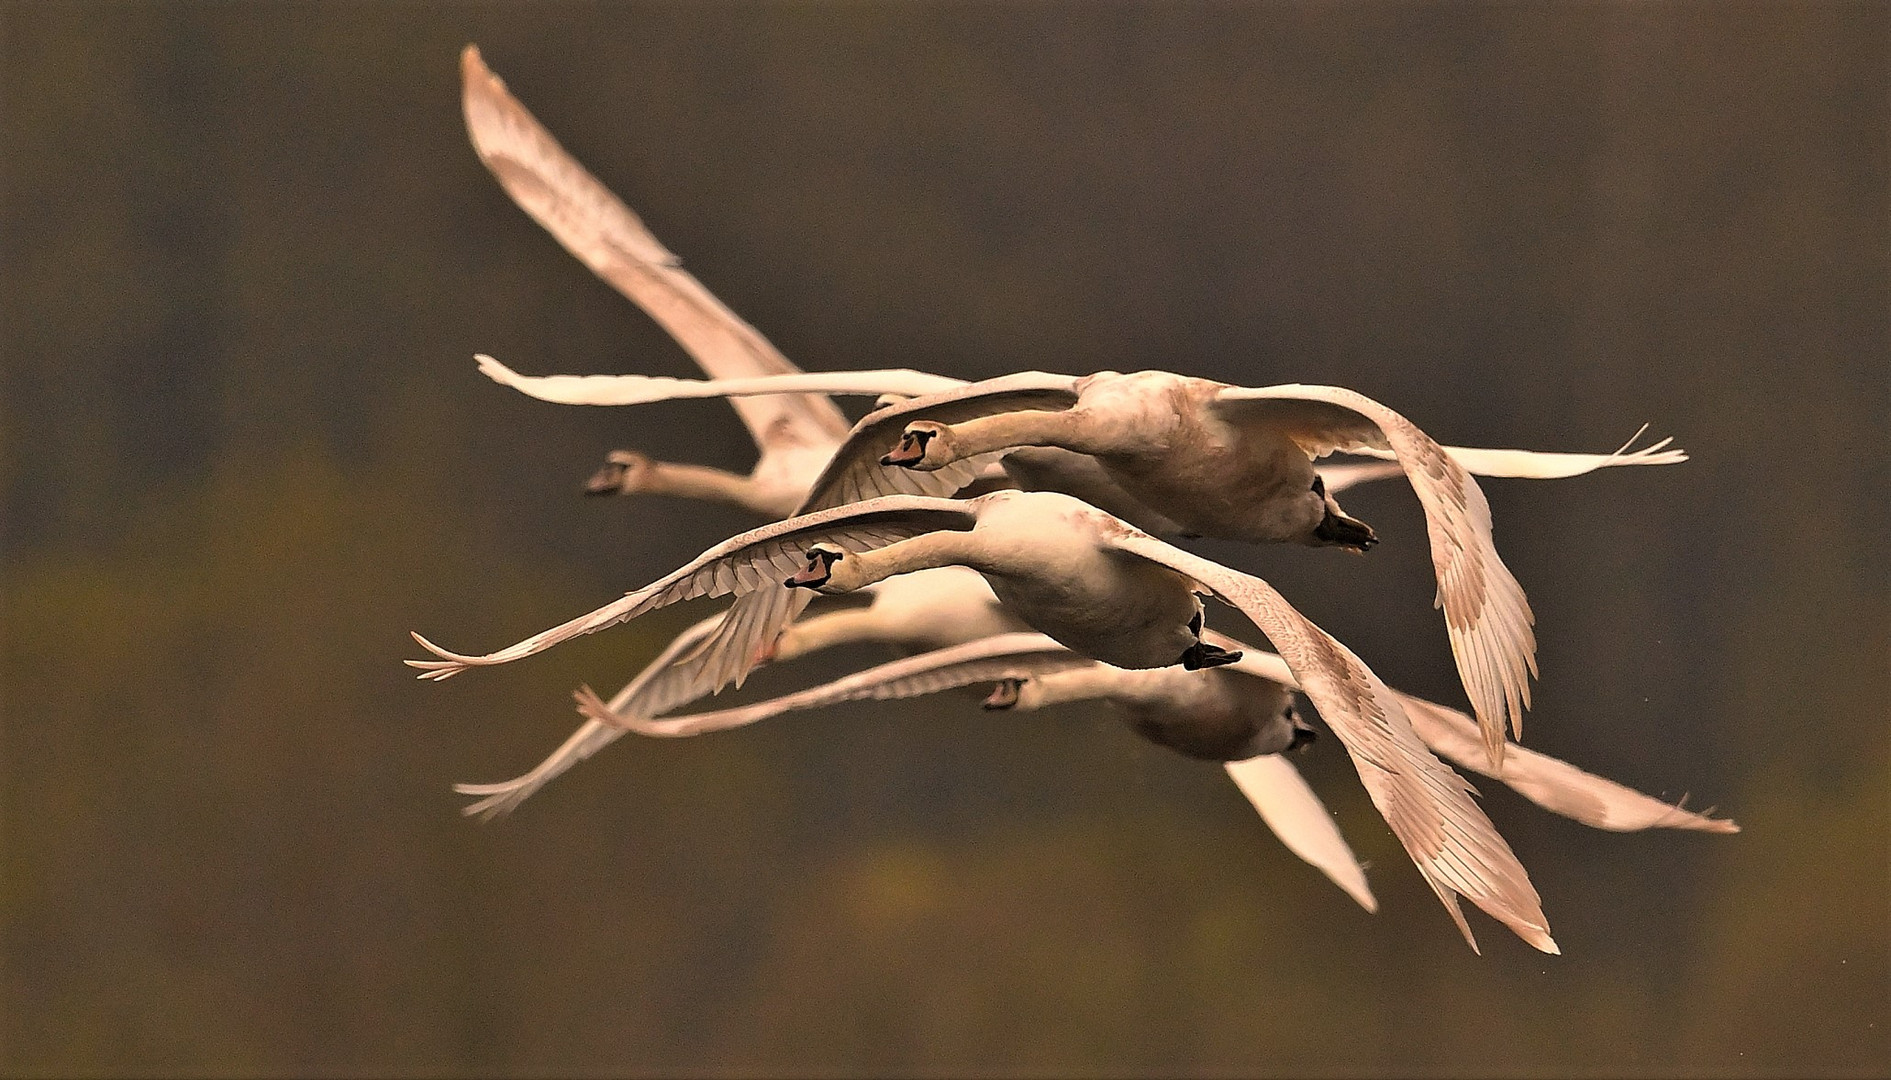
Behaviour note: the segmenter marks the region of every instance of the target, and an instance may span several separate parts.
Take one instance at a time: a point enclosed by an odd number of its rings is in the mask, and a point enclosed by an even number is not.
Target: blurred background
[[[745,1075],[1863,1076],[1891,1071],[1891,592],[1887,476],[1891,13],[1876,5],[72,4],[0,6],[0,475],[5,487],[0,1069],[17,1076]],[[1482,781],[1486,807],[1532,873],[1565,956],[1543,957],[1476,913],[1485,956],[1467,950],[1328,739],[1298,759],[1370,866],[1382,912],[1368,916],[1274,841],[1220,770],[1145,745],[1099,709],[988,716],[958,699],[838,708],[690,741],[624,740],[490,826],[461,819],[450,783],[519,774],[572,729],[571,687],[615,688],[708,605],[694,604],[441,686],[411,679],[409,628],[477,652],[584,612],[756,521],[736,511],[658,499],[583,500],[580,484],[612,447],[746,470],[753,450],[727,406],[697,401],[624,412],[537,403],[476,374],[475,350],[529,373],[696,373],[681,349],[516,210],[472,154],[459,115],[458,52],[467,42],[713,291],[807,369],[913,366],[959,376],[1160,367],[1242,383],[1337,382],[1378,397],[1452,444],[1609,451],[1647,420],[1694,460],[1555,483],[1487,481],[1500,547],[1538,612],[1543,677],[1524,743],[1649,792],[1737,818],[1741,835],[1597,833]],[[1266,576],[1401,689],[1461,706],[1410,489],[1385,483],[1346,498],[1386,541],[1370,555],[1203,544],[1197,550]],[[753,679],[742,697],[808,684],[884,656],[862,648]]]

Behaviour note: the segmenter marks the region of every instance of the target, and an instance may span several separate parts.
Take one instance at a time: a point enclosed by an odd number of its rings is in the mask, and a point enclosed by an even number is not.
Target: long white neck
[[[650,462],[633,480],[625,494],[659,494],[727,503],[748,509],[767,512],[769,494],[750,477],[711,467],[680,463]]]
[[[1021,693],[1017,708],[1034,709],[1060,703],[1095,700],[1133,701],[1140,697],[1134,685],[1137,676],[1151,674],[1143,671],[1128,671],[1103,664],[1055,672],[1033,677]]]
[[[842,644],[869,639],[875,636],[881,622],[870,607],[827,612],[801,619],[787,628],[777,642],[774,660],[780,662]]]
[[[849,554],[836,567],[837,577],[843,576],[848,590],[855,590],[900,574],[950,565],[961,565],[979,569],[987,562],[983,539],[971,532],[938,531],[896,542],[882,548]]]
[[[985,453],[1016,447],[1058,447],[1082,453],[1090,453],[1080,415],[1071,410],[1020,410],[981,417],[949,426],[951,448],[956,457],[962,459]]]

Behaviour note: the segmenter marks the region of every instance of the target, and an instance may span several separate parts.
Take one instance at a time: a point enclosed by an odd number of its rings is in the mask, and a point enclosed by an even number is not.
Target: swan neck
[[[1081,437],[1072,411],[1023,410],[976,418],[950,427],[955,454],[961,458],[1017,447],[1057,447],[1084,452],[1073,442]]]
[[[1103,664],[1095,665],[1050,673],[1032,678],[1035,692],[1024,697],[1021,705],[1027,702],[1032,709],[1060,703],[1123,698],[1123,671]]]
[[[787,628],[778,642],[773,660],[779,662],[869,637],[875,629],[875,620],[870,607],[827,612],[801,619]]]
[[[849,583],[851,589],[862,588],[894,576],[949,565],[963,565],[978,569],[984,560],[982,549],[969,532],[942,531],[925,534],[893,543],[885,547],[849,555],[855,564]]]
[[[748,509],[758,509],[756,486],[751,478],[711,467],[669,462],[652,462],[637,484],[638,492],[666,495],[725,503]]]

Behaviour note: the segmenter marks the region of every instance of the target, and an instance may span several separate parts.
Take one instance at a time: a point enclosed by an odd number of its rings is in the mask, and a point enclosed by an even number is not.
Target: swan
[[[1188,675],[1171,668],[1136,671],[1117,669],[1080,657],[1038,633],[1009,633],[888,662],[816,687],[728,709],[650,719],[612,707],[585,688],[574,693],[581,714],[610,726],[648,736],[672,738],[733,729],[779,715],[848,701],[908,698],[981,682],[997,682],[985,708],[1027,711],[1061,703],[1102,698],[1120,701],[1134,709],[1170,714],[1154,720],[1153,731],[1186,729],[1203,699],[1224,710],[1240,709],[1239,697],[1255,694],[1256,681],[1298,690],[1291,671],[1280,657],[1209,630],[1206,634],[1220,646],[1243,654],[1235,663]],[[1512,744],[1501,768],[1493,769],[1482,752],[1480,732],[1473,720],[1460,711],[1392,689],[1422,742],[1452,763],[1500,781],[1543,808],[1599,830],[1625,832],[1662,828],[1729,834],[1741,831],[1734,821],[1688,810],[1583,770],[1557,758]],[[1206,694],[1173,685],[1189,681],[1221,684],[1234,689]],[[1272,719],[1263,692],[1256,727]]]
[[[1290,693],[1299,688],[1282,658],[1228,638],[1219,643],[1243,654],[1236,663],[1199,672],[1116,669],[1078,656],[1039,633],[1005,633],[878,665],[826,684],[734,708],[656,719],[622,711],[584,687],[573,693],[586,723],[649,736],[675,738],[733,729],[776,716],[849,701],[903,699],[982,682],[997,682],[985,708],[1030,711],[1055,704],[1102,699],[1122,705],[1136,733],[1189,755],[1219,761],[1285,846],[1329,877],[1370,912],[1377,909],[1362,870],[1323,805],[1280,751],[1301,748],[1312,736],[1292,708]],[[1737,823],[1660,800],[1547,755],[1513,745],[1497,771],[1487,765],[1476,723],[1462,712],[1393,690],[1419,737],[1432,751],[1461,766],[1499,780],[1545,809],[1598,829],[1621,832],[1666,828],[1728,834],[1740,832]]]
[[[407,660],[426,679],[444,679],[471,667],[509,662],[668,604],[700,596],[773,589],[773,581],[828,593],[846,593],[895,575],[930,566],[965,565],[981,572],[1002,602],[1025,623],[1087,657],[1122,667],[1209,667],[1238,661],[1241,654],[1203,641],[1203,612],[1197,592],[1207,592],[1238,608],[1264,632],[1347,750],[1369,795],[1472,947],[1476,946],[1457,899],[1465,896],[1540,951],[1558,952],[1528,874],[1473,800],[1467,783],[1424,748],[1396,698],[1359,658],[1296,611],[1265,582],[1169,545],[1072,497],[1050,492],[1000,491],[968,500],[912,496],[885,496],[764,526],[717,545],[674,573],[586,615],[482,657],[453,653],[413,635],[437,660]]]
[[[1253,389],[1159,371],[1071,376],[1029,371],[908,398],[878,409],[857,423],[803,503],[806,508],[910,488],[888,479],[891,465],[927,474],[986,464],[1021,447],[1052,447],[1090,456],[1129,499],[1176,523],[1181,532],[1255,541],[1291,541],[1363,551],[1377,541],[1369,527],[1343,513],[1312,461],[1336,450],[1391,458],[1409,479],[1425,510],[1436,579],[1453,651],[1494,765],[1504,751],[1506,728],[1518,738],[1536,668],[1533,617],[1520,585],[1495,551],[1488,506],[1471,473],[1554,479],[1616,465],[1677,463],[1687,456],[1664,440],[1630,453],[1641,432],[1612,455],[1560,454],[1440,446],[1399,413],[1346,388],[1295,384]],[[899,369],[718,380],[664,380],[633,376],[581,377],[584,393],[555,389],[579,385],[551,379],[529,387],[560,399],[630,403],[687,396],[746,396],[787,390],[866,394],[910,391],[914,371]],[[704,675],[716,685],[741,677],[743,659],[724,646]],[[950,494],[962,472],[926,494]]]
[[[800,372],[767,339],[718,300],[651,234],[639,217],[575,160],[487,67],[475,45],[462,51],[463,114],[476,153],[514,201],[599,277],[651,315],[713,379]],[[661,493],[729,502],[775,518],[793,512],[807,485],[850,428],[831,399],[817,393],[731,402],[761,452],[748,476],[701,466],[661,462],[632,451],[614,451],[585,487],[592,494]]]

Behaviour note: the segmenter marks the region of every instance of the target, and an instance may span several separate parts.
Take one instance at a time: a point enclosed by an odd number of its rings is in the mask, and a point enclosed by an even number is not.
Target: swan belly
[[[1128,494],[1174,521],[1188,534],[1256,542],[1305,541],[1325,516],[1325,499],[1312,489],[1316,473],[1307,454],[1289,439],[1236,433],[1217,423],[1195,425],[1192,436],[1160,448],[1158,453],[1098,455],[1108,472]]]
[[[1295,731],[1288,715],[1292,695],[1281,685],[1218,669],[1190,672],[1163,672],[1160,683],[1145,700],[1125,701],[1129,724],[1143,738],[1193,758],[1212,761],[1236,761],[1285,750],[1291,745]]]
[[[1020,620],[1076,652],[1122,668],[1154,668],[1176,664],[1197,638],[1191,622],[1201,617],[1201,605],[1185,576],[1147,561],[1112,556],[1091,548],[1081,558],[1048,558],[1026,574],[986,573],[994,593]]]

